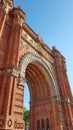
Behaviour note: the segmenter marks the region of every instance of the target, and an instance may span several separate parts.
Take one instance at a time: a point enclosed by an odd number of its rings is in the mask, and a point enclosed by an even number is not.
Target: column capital
[[[7,13],[13,8],[13,1],[11,0],[0,0],[0,3],[2,3],[2,10]]]
[[[52,46],[52,51],[55,63],[56,70],[57,69],[60,71],[64,71],[65,70],[66,72],[66,61],[64,57],[62,55],[56,48],[55,45],[53,48]]]
[[[25,14],[20,7],[16,7],[18,8],[14,8],[14,13],[13,11],[14,16],[18,19],[18,23],[22,28],[22,26],[25,21],[25,17],[26,15]]]
[[[5,68],[0,68],[0,76],[6,75],[9,76],[7,75],[18,77],[18,70],[16,68],[12,67],[9,67]]]
[[[18,86],[24,86],[24,84],[26,81],[26,79],[22,77],[18,77]]]

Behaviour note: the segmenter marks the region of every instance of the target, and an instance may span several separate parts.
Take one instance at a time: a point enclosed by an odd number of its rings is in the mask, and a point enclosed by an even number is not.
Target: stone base
[[[6,119],[5,116],[1,115],[3,116],[0,115],[0,130],[24,130],[25,125],[24,127],[24,121],[20,119],[15,119],[10,116],[6,116],[8,117]]]

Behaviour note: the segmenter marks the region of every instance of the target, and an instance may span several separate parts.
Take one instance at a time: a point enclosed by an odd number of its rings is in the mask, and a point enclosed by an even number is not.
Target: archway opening
[[[25,123],[25,130],[29,130],[30,124],[30,92],[29,87],[27,82],[25,82],[24,87],[24,116],[23,116]]]
[[[25,82],[24,87],[24,107],[29,110],[30,108],[30,92],[29,87],[27,82]]]
[[[50,76],[46,70],[43,65],[37,62],[32,62],[28,64],[26,70],[25,75],[26,81],[29,87],[30,91],[30,130],[37,130],[37,121],[39,120],[41,122],[43,118],[45,123],[44,127],[46,130],[47,125],[46,127],[46,119],[47,117],[50,121],[50,114],[51,108],[51,104],[49,105],[52,94],[53,96],[53,91],[52,86],[53,84]],[[41,127],[40,129],[42,129],[42,124],[41,124],[40,128]],[[47,115],[47,110],[48,112],[48,118]]]

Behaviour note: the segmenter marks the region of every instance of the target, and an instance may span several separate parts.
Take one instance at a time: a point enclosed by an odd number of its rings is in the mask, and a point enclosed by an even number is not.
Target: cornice
[[[13,10],[14,14],[15,14],[19,15],[25,22],[25,17],[26,15],[20,7],[16,7],[16,9],[14,6]]]

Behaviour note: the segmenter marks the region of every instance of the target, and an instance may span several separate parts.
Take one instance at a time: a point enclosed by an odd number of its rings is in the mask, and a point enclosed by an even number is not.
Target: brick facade
[[[11,0],[0,0],[0,130],[24,130],[25,124],[23,120],[23,111],[24,89],[24,83],[27,82],[30,89],[30,130],[73,130],[73,99],[66,71],[66,66],[65,59],[59,51],[54,47],[51,49],[43,42],[42,38],[38,35],[29,27],[25,21],[25,17],[26,17],[25,13],[22,11],[20,7],[14,8],[13,1]]]

